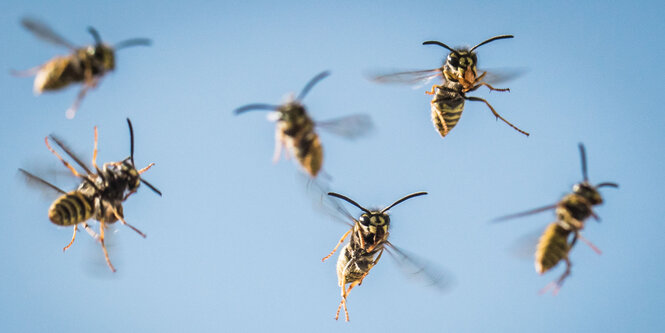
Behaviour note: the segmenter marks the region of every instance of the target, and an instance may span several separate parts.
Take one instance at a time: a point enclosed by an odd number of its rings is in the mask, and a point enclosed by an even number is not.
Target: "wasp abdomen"
[[[435,127],[442,137],[445,137],[449,132],[458,122],[462,114],[464,107],[464,98],[456,91],[452,87],[442,86],[438,86],[436,90],[436,94],[431,102],[432,118]]]
[[[570,249],[568,238],[570,231],[566,229],[558,222],[549,224],[541,237],[538,243],[535,256],[535,266],[536,270],[539,274],[543,274],[556,265],[561,260],[567,256]]]
[[[316,176],[322,167],[323,151],[319,137],[315,132],[312,131],[307,133],[299,140],[295,141],[294,148],[294,152],[300,164],[305,168],[307,172],[313,176]]]
[[[57,90],[62,88],[74,82],[79,82],[83,80],[83,72],[81,69],[81,64],[71,56],[64,56],[55,58],[44,64],[35,77],[34,86],[33,88],[35,93],[38,94],[44,91]]]
[[[374,264],[374,251],[370,254],[360,254],[352,249],[351,245],[347,244],[342,250],[342,254],[338,257],[337,266],[338,283],[340,286],[360,280],[370,271]]]
[[[63,195],[54,202],[49,209],[49,219],[55,224],[65,226],[71,226],[83,222],[92,217],[92,205],[88,198],[78,191],[74,191]]]

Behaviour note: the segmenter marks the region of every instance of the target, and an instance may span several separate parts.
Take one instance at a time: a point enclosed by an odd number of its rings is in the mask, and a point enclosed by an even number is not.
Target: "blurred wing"
[[[543,228],[540,228],[523,235],[517,239],[512,242],[512,244],[507,247],[506,250],[512,257],[522,260],[534,260],[535,253],[540,237],[543,232]]]
[[[441,268],[434,265],[421,258],[417,257],[413,254],[409,253],[408,254],[403,250],[398,248],[388,241],[387,244],[386,251],[394,258],[401,270],[411,277],[424,281],[427,285],[431,286],[441,291],[449,290],[453,284],[453,279],[452,274],[446,272]]]
[[[19,169],[19,171],[22,175],[27,184],[32,187],[36,188],[41,191],[50,199],[55,199],[56,197],[67,193],[67,192],[47,181],[23,169]]]
[[[482,81],[492,85],[504,83],[517,78],[524,75],[528,70],[525,68],[491,68],[489,69],[478,69],[478,75],[482,75],[483,71],[486,74]]]
[[[327,193],[330,192],[327,184],[317,179],[312,179],[307,176],[307,186],[306,186],[308,194],[312,199],[315,210],[320,212],[330,217],[339,222],[351,227],[356,220],[338,201],[330,197]]]
[[[535,214],[554,209],[557,207],[557,203],[552,205],[548,205],[548,206],[541,207],[526,211],[508,215],[497,218],[491,221],[494,222],[500,222],[508,220],[522,217]]]
[[[22,26],[28,30],[40,39],[53,44],[66,47],[72,50],[76,49],[76,47],[58,34],[54,30],[44,23],[40,21],[33,18],[23,18],[21,21]]]
[[[403,84],[415,86],[421,86],[426,84],[436,77],[443,79],[442,70],[440,67],[435,69],[414,71],[396,72],[381,74],[369,75],[370,79],[378,83],[387,84]]]
[[[355,139],[368,134],[371,132],[374,126],[370,116],[366,114],[357,114],[315,123],[318,129],[319,128],[342,137],[350,139]]]

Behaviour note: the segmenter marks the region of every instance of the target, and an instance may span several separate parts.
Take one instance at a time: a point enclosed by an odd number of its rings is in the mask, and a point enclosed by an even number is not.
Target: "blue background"
[[[83,46],[92,40],[84,28],[94,24],[105,41],[114,42],[133,37],[150,37],[153,47],[125,49],[117,53],[117,69],[87,96],[75,120],[66,120],[63,113],[76,96],[77,88],[33,97],[31,79],[1,75],[0,175],[0,332],[236,331],[420,331],[657,332],[663,330],[665,229],[663,133],[664,22],[662,2],[496,2],[393,1],[380,4],[318,1],[299,2],[247,1],[241,4],[203,1],[172,3],[161,1],[4,1],[0,3],[0,63],[4,72],[32,67],[66,51],[38,41],[18,24],[21,16],[38,16],[68,39]],[[408,193],[425,190],[431,193],[393,208],[391,241],[446,271],[455,284],[442,294],[408,278],[387,256],[349,296],[350,323],[332,320],[339,300],[334,261],[320,262],[347,228],[316,210],[295,165],[289,160],[272,165],[273,127],[260,112],[233,117],[232,109],[251,102],[279,103],[287,92],[299,91],[312,76],[328,68],[333,74],[313,89],[305,101],[314,119],[323,120],[353,113],[369,113],[377,126],[370,137],[352,142],[322,132],[326,169],[333,177],[331,188],[367,206],[384,206]],[[126,219],[149,236],[145,239],[117,224],[109,233],[109,251],[118,273],[108,271],[98,245],[83,232],[66,254],[60,250],[70,239],[72,229],[55,227],[46,216],[53,198],[25,185],[16,168],[26,168],[70,191],[77,183],[45,148],[43,137],[56,132],[89,161],[95,124],[99,127],[100,162],[121,160],[130,154],[125,117],[132,118],[136,135],[136,163],[157,165],[143,176],[165,193],[161,199],[143,186],[124,206]],[[528,139],[492,117],[483,104],[468,102],[462,120],[444,140],[432,129],[426,88],[378,85],[366,79],[367,72],[437,68],[448,52],[436,46],[420,46],[424,40],[439,40],[452,46],[475,44],[497,34],[515,34],[515,39],[498,41],[479,48],[480,67],[527,69],[523,76],[498,86],[510,86],[511,93],[490,93],[480,88],[474,95],[487,98],[504,117],[533,134]],[[596,209],[603,222],[589,222],[584,234],[604,251],[600,257],[582,243],[572,251],[573,273],[557,297],[536,292],[562,272],[562,266],[543,277],[536,275],[531,258],[514,256],[554,218],[550,212],[497,225],[488,222],[495,217],[553,203],[581,179],[577,142],[586,143],[591,182],[616,181],[621,189],[602,188],[606,203]]]

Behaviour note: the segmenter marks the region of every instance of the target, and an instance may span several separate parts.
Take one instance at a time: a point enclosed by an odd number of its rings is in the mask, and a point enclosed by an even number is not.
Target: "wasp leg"
[[[565,280],[571,273],[571,266],[570,260],[566,257],[562,258],[566,263],[566,269],[564,273],[556,280],[551,282],[538,292],[541,294],[543,294],[552,289],[552,293],[555,297],[556,296],[561,288]]]
[[[127,226],[129,227],[140,235],[144,238],[146,238],[146,235],[142,232],[133,226],[127,223],[121,215],[122,214],[119,214],[116,208],[112,206],[111,208],[114,215],[122,224]]]
[[[326,257],[322,258],[322,262],[326,260],[332,256],[337,250],[339,246],[343,243],[345,239],[350,233],[353,229],[354,228],[351,228],[342,236],[338,243],[334,248]]]
[[[360,284],[360,281],[356,281],[350,284],[348,290],[347,288],[346,290],[344,285],[342,285],[342,299],[338,307],[336,315],[335,320],[338,320],[340,311],[342,307],[343,306],[345,314],[345,321],[348,322],[349,320],[349,316],[347,307],[346,302],[348,295],[350,292],[355,286]]]
[[[112,272],[116,272],[116,270],[113,265],[112,265],[110,260],[108,254],[104,241],[104,232],[105,224],[104,222],[100,222],[100,235],[99,239],[104,253],[105,259],[108,265]]]
[[[145,172],[151,168],[151,167],[155,165],[155,163],[150,163],[149,165],[139,170],[138,171],[139,174],[141,174]]]
[[[362,285],[362,281],[363,283],[365,277],[368,275],[369,271],[372,268],[377,264],[382,255],[383,251],[383,248],[377,257],[372,264],[372,265],[367,272],[365,272],[361,278],[358,280],[361,281],[357,284],[359,285]]]
[[[578,233],[577,237],[590,247],[598,254],[601,255],[602,253],[602,251],[591,242]]]
[[[98,170],[98,167],[96,162],[98,150],[98,131],[97,126],[94,126],[94,138],[93,153],[92,164],[94,169]]]
[[[276,130],[275,135],[275,146],[274,150],[273,159],[272,158],[273,163],[277,163],[281,157],[282,149],[284,145],[283,136],[282,132],[278,130]]]
[[[88,234],[96,240],[99,240],[100,236],[95,232],[90,227],[86,222],[83,222],[83,227],[88,233]]]
[[[94,86],[92,85],[84,84],[84,85],[79,92],[73,104],[66,111],[66,118],[68,119],[72,119],[74,118],[79,107],[82,101],[86,95],[88,90],[92,88]]]
[[[46,137],[45,140],[46,145],[49,150],[69,169],[74,175],[81,178],[86,178],[80,174],[75,168],[61,157],[50,145],[48,141],[48,137]]]
[[[466,100],[475,101],[480,101],[485,103],[490,109],[497,119],[501,119],[503,121],[511,127],[521,133],[529,137],[529,133],[522,130],[517,127],[499,115],[491,105],[484,99],[477,97],[472,96],[470,97],[465,97]]]
[[[508,88],[495,88],[491,85],[485,82],[481,82],[477,84],[469,90],[467,91],[473,91],[477,89],[482,86],[486,86],[491,91],[510,92],[510,89]]]
[[[433,85],[431,89],[431,90],[424,92],[428,95],[435,95],[436,93],[436,89],[440,86],[436,85]]]
[[[73,243],[76,237],[78,227],[75,224],[73,234],[71,241],[63,248],[63,252],[65,252]]]

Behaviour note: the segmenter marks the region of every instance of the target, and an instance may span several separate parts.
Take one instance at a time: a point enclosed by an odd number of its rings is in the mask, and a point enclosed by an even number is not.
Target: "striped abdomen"
[[[538,243],[535,255],[535,266],[536,270],[539,274],[543,274],[556,265],[561,260],[567,256],[570,250],[570,246],[568,242],[568,238],[570,231],[562,227],[557,221],[547,226]]]
[[[323,158],[323,151],[320,140],[314,129],[314,122],[306,116],[302,116],[289,122],[282,122],[280,128],[283,134],[286,145],[290,150],[299,163],[312,177],[316,177],[322,166]]]
[[[54,58],[43,65],[37,74],[35,79],[33,88],[35,93],[38,94],[44,91],[55,90],[61,89],[74,82],[82,82],[84,79],[83,63],[78,61],[74,55],[64,56]]]
[[[79,191],[73,191],[59,197],[51,206],[49,209],[49,219],[55,224],[65,226],[75,225],[91,218],[93,213],[92,208],[92,202]]]
[[[432,120],[436,129],[442,137],[446,136],[458,122],[462,114],[464,107],[464,97],[448,83],[444,83],[444,85],[438,86],[436,88],[436,94],[431,102],[431,111]]]

